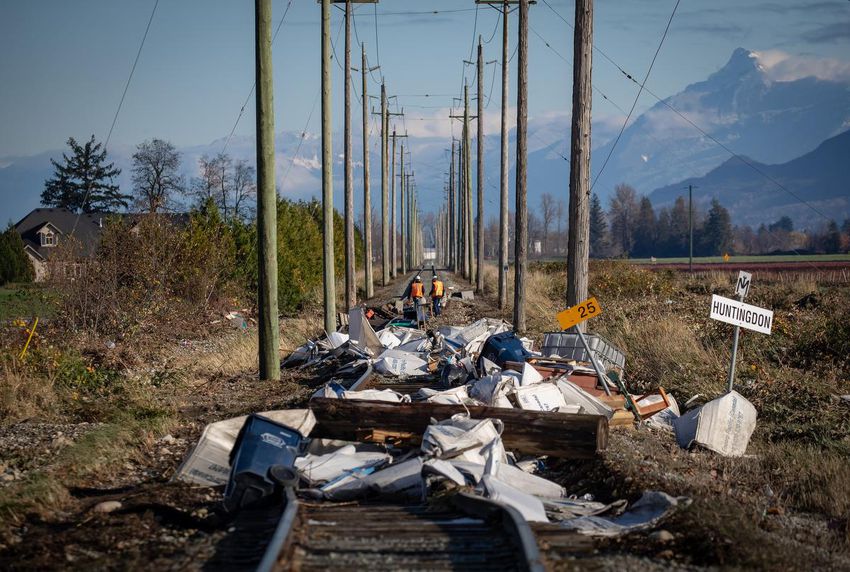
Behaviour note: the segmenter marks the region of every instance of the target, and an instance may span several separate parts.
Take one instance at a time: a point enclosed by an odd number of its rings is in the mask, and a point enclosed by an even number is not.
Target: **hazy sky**
[[[0,7],[0,157],[26,155],[62,147],[68,136],[105,139],[155,0],[5,0]],[[113,136],[113,144],[133,144],[150,137],[167,138],[179,146],[203,144],[228,135],[253,83],[253,2],[246,0],[161,0]],[[376,7],[364,4],[354,11],[357,35],[366,45],[371,66],[379,63],[390,94],[397,94],[407,113],[409,129],[426,128],[461,89],[463,67],[477,34],[484,36],[486,61],[500,58],[501,31],[496,10],[482,6],[476,10],[473,0],[382,0]],[[785,0],[742,2],[738,0],[682,1],[648,85],[658,95],[667,96],[719,69],[737,46],[819,58],[850,59],[850,2]],[[302,131],[319,92],[320,9],[315,0],[294,0],[274,46],[276,131]],[[595,11],[595,44],[637,78],[643,76],[676,0],[597,0]],[[529,87],[531,115],[569,112],[571,66],[545,46],[543,39],[572,62],[572,30],[541,0],[531,8]],[[629,108],[637,89],[596,52],[594,56],[594,85],[625,110]],[[341,125],[342,71],[334,64],[334,125]],[[594,117],[622,121],[622,113],[595,94]],[[333,8],[332,27],[338,57],[343,58],[342,11]],[[253,97],[235,133],[249,136],[254,131]],[[567,22],[573,20],[573,4],[567,0],[546,0]],[[275,27],[289,1],[273,0]],[[499,90],[497,83],[488,113],[498,110]],[[510,53],[514,53],[516,16],[512,13]],[[318,105],[308,129],[319,131]],[[486,74],[487,92],[497,66],[489,65]],[[655,102],[648,96],[642,99],[638,112]],[[354,46],[354,60],[359,67],[359,47]],[[370,93],[378,93],[377,83],[370,82]],[[423,93],[440,94],[429,98],[414,96]],[[511,65],[512,89],[517,74]],[[475,78],[471,67],[466,77]]]

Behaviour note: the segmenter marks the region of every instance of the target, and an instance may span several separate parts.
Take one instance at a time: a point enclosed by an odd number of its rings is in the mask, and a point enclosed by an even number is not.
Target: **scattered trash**
[[[736,457],[744,455],[751,436],[755,428],[757,415],[755,406],[734,390],[700,407],[688,411],[673,422],[678,444],[684,448],[690,448],[693,444],[697,444],[722,455]]]
[[[615,518],[606,518],[598,516],[585,516],[561,522],[563,528],[591,536],[610,537],[616,537],[637,531],[651,529],[672,513],[676,508],[688,506],[692,501],[685,497],[673,497],[665,493],[657,491],[647,491],[642,496],[630,509],[620,516]]]

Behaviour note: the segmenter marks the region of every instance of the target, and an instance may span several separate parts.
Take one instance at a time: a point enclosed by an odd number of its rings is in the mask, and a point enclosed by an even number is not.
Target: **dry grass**
[[[55,416],[57,406],[61,400],[57,393],[56,381],[55,376],[39,376],[15,358],[0,362],[0,418],[4,424],[11,423],[35,416]]]

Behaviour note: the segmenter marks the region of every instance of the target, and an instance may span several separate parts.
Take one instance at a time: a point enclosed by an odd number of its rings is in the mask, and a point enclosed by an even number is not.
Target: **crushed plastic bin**
[[[505,367],[506,362],[525,362],[527,358],[533,356],[525,347],[514,331],[512,331],[495,334],[489,337],[484,344],[481,350],[479,358],[479,369],[481,366],[482,360],[486,359],[502,368]]]
[[[226,510],[233,511],[255,503],[265,497],[272,495],[281,481],[297,482],[298,475],[294,463],[304,443],[304,436],[295,430],[257,414],[251,414],[247,418],[238,436],[230,457],[231,470],[229,480],[224,493],[224,505]]]
[[[590,358],[581,341],[578,334],[567,332],[552,332],[544,334],[544,340],[540,351],[544,357],[555,355],[562,358],[583,362],[590,362]],[[585,338],[590,349],[596,358],[606,370],[619,369],[622,373],[625,369],[625,355],[611,343],[598,334],[585,334]]]

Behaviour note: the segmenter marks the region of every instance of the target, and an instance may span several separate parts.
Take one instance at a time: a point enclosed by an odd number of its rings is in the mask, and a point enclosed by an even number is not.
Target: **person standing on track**
[[[420,327],[424,326],[426,319],[425,315],[424,292],[424,286],[422,283],[421,276],[417,275],[411,285],[410,292],[410,298],[414,305],[416,311],[417,323]]]
[[[435,273],[432,279],[432,283],[431,290],[429,294],[432,300],[433,314],[435,317],[441,315],[441,305],[444,294],[444,285]]]

